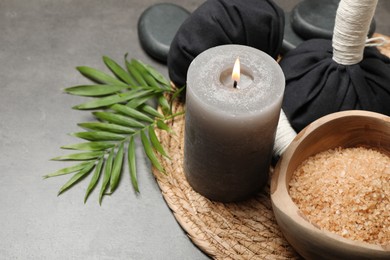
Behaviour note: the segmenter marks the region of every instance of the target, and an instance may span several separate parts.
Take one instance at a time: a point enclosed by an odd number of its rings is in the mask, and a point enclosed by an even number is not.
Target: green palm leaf
[[[156,156],[153,151],[151,144],[144,131],[142,131],[140,132],[141,136],[141,140],[146,154],[149,159],[154,167],[159,170],[159,171],[164,173],[164,170]]]
[[[128,85],[114,77],[96,69],[85,66],[81,66],[77,67],[77,69],[81,74],[95,82],[112,85],[120,85],[128,87],[126,86]]]
[[[111,193],[115,191],[115,190],[118,185],[121,174],[123,162],[124,152],[124,145],[122,142],[121,144],[116,155],[114,160],[113,165],[110,182],[110,191]]]
[[[149,138],[151,143],[155,149],[157,151],[162,155],[169,159],[171,159],[170,158],[162,146],[159,140],[158,139],[153,126],[149,126],[148,128]]]
[[[128,161],[130,176],[132,184],[136,192],[139,192],[138,182],[137,178],[136,165],[136,148],[135,143],[133,135],[130,139],[128,149]]]
[[[132,118],[125,116],[113,113],[107,112],[93,112],[93,113],[96,117],[100,119],[108,122],[117,124],[129,127],[132,127],[141,128],[145,125],[136,120]]]
[[[125,105],[132,108],[136,108],[145,103],[148,101],[152,100],[155,97],[155,93],[151,93],[153,94],[146,95],[142,97],[138,98],[135,98],[129,101],[129,102]]]
[[[69,135],[76,137],[92,141],[117,141],[122,140],[126,137],[125,136],[118,134],[108,132],[104,131],[88,131],[86,132],[80,132],[72,133]]]
[[[160,89],[161,87],[157,81],[149,73],[146,69],[141,63],[134,59],[132,59],[130,63],[139,73],[140,75],[143,79],[146,84],[155,88]]]
[[[158,100],[159,105],[160,105],[162,110],[165,115],[168,115],[171,111],[171,106],[165,96],[161,94],[162,95],[159,95],[157,100]]]
[[[145,104],[141,106],[140,109],[141,110],[144,112],[145,112],[155,117],[160,118],[164,118],[164,116],[155,109],[152,107],[146,104]]]
[[[184,91],[185,87],[186,86],[184,86],[180,88],[172,95],[170,103],[170,108],[169,112],[170,110],[169,114],[172,114],[172,109],[173,101],[177,99],[182,92]]]
[[[103,96],[111,94],[117,93],[122,90],[130,88],[128,87],[130,86],[118,85],[78,85],[80,86],[75,86],[67,88],[64,89],[65,92],[69,94],[81,96]]]
[[[95,162],[93,161],[86,161],[88,162],[83,162],[72,166],[63,168],[54,172],[43,176],[43,178],[47,178],[54,177],[71,173],[78,171],[79,171],[84,168],[91,165],[94,165]]]
[[[106,56],[103,56],[103,60],[107,67],[114,73],[117,78],[123,81],[128,84],[133,86],[137,85],[135,81],[129,74],[129,73],[124,70],[120,65],[110,58]]]
[[[147,122],[152,123],[154,122],[154,120],[148,116],[141,112],[140,112],[137,110],[127,106],[119,104],[114,104],[116,105],[111,106],[111,109],[136,119]]]
[[[103,196],[108,185],[111,177],[112,168],[114,153],[114,149],[112,149],[105,163],[103,180],[101,188],[99,194],[99,204],[101,204]]]
[[[95,151],[91,152],[76,153],[60,156],[50,159],[52,160],[61,161],[70,160],[74,160],[78,161],[83,160],[88,160],[98,158],[105,154],[104,153],[103,151]]]
[[[129,63],[126,59],[125,62],[127,69],[129,72],[136,80],[141,86],[145,86],[149,85],[147,83],[144,79],[141,74],[137,69],[137,68],[132,65],[134,64]]]
[[[137,63],[145,69],[145,72],[149,73],[156,81],[164,85],[164,87],[170,87],[170,82],[160,73],[150,66],[138,60],[133,59],[132,61],[136,62]]]
[[[58,193],[58,195],[59,195],[72,186],[76,183],[81,179],[87,175],[93,168],[95,165],[94,163],[90,165],[88,165],[82,169],[77,173],[67,182],[61,187]]]
[[[174,133],[172,129],[165,123],[161,120],[157,120],[157,127],[160,129],[165,131],[169,133]]]
[[[115,94],[113,95],[100,98],[97,98],[91,101],[81,104],[77,105],[72,108],[80,110],[90,109],[93,109],[105,107],[118,103],[120,103],[128,101],[132,99],[137,98],[144,96],[145,96],[154,92],[155,91],[150,89],[144,90],[135,89],[133,90],[125,93]]]
[[[86,201],[89,195],[95,187],[97,185],[100,175],[102,167],[104,161],[104,157],[101,157],[95,169],[94,175],[92,177],[86,192],[84,199],[84,203],[86,203]]]
[[[162,74],[157,71],[152,67],[139,61],[147,70],[157,81],[165,86],[167,87],[165,88],[170,88],[171,84],[170,83]]]
[[[111,123],[95,122],[87,122],[85,123],[79,123],[78,125],[83,128],[93,130],[97,130],[106,131],[114,133],[125,134],[131,134],[135,133],[135,130],[131,128],[120,125],[115,124]]]
[[[104,142],[86,142],[84,143],[79,143],[70,145],[66,145],[61,147],[63,149],[81,150],[92,151],[102,151],[115,146],[115,144],[114,143]]]

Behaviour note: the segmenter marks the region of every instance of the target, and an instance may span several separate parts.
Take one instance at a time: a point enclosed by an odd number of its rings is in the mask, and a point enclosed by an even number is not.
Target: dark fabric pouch
[[[283,58],[280,63],[286,79],[286,85],[284,101],[282,107],[293,128],[298,132],[315,120],[325,115],[335,112],[347,110],[365,110],[390,115],[390,59],[379,52],[377,48],[373,47],[366,47],[364,51],[364,59],[358,64],[345,66],[339,64],[332,59],[333,53],[332,40],[314,39],[304,42],[295,49],[286,54]]]
[[[168,56],[168,66],[170,79],[178,86],[183,86],[186,82],[187,71],[190,64],[195,57],[202,52],[212,47],[227,44],[240,44],[250,46],[261,50],[276,58],[279,53],[283,41],[284,25],[284,12],[272,0],[208,0],[192,13],[181,26],[175,36],[171,44]]]

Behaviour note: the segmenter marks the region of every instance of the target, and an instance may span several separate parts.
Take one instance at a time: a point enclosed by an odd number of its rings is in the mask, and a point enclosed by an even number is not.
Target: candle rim
[[[219,113],[230,114],[233,116],[247,114],[251,115],[262,112],[282,100],[284,94],[285,82],[284,75],[278,63],[269,55],[262,51],[249,46],[236,44],[227,44],[213,47],[203,52],[196,57],[191,64],[187,74],[187,93],[197,98],[198,102],[204,104],[212,110],[219,110]],[[227,67],[226,63],[232,64],[226,60],[234,60],[238,55],[240,56],[241,64],[244,64],[251,70],[262,75],[262,80],[254,79],[254,85],[258,84],[255,88],[250,88],[247,94],[240,91],[231,91],[231,89],[216,93],[216,89],[220,90],[220,86],[214,82],[219,82],[220,72]],[[233,109],[231,104],[238,105],[231,97],[228,101],[222,99],[233,93],[237,100],[248,99],[238,103],[241,107]],[[259,96],[257,92],[263,90],[259,87],[260,83],[267,86],[266,92]],[[269,77],[269,70],[278,74],[274,77]],[[275,97],[268,98],[270,89]],[[212,69],[213,73],[206,71]],[[206,85],[207,81],[213,82]]]

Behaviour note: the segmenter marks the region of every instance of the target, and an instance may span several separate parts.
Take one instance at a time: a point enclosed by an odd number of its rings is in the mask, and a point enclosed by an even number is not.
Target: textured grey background
[[[124,175],[117,191],[110,197],[106,196],[101,207],[98,203],[96,190],[92,193],[87,204],[83,205],[83,198],[88,182],[88,178],[59,197],[56,196],[58,189],[68,180],[69,176],[42,180],[42,176],[70,164],[48,161],[52,157],[66,153],[58,147],[79,141],[66,133],[78,131],[77,123],[91,119],[88,112],[75,111],[70,108],[86,99],[61,93],[63,88],[88,82],[75,70],[75,66],[84,65],[104,69],[101,56],[106,55],[121,62],[125,53],[154,66],[166,76],[166,67],[149,59],[139,45],[137,34],[137,20],[143,10],[152,4],[163,1],[151,0],[138,1],[132,0],[29,0],[0,0],[0,208],[0,259],[208,259],[190,240],[177,223],[164,201],[146,160],[141,157],[138,162],[141,194],[137,196],[132,189],[128,175]],[[381,0],[377,11],[378,32],[390,34],[388,23],[390,1]],[[204,1],[196,0],[172,1],[192,11]],[[288,11],[297,1],[277,0]]]

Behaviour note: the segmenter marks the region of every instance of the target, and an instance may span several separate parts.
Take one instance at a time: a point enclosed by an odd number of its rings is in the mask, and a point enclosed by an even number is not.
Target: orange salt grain
[[[322,229],[332,232],[349,239],[375,244],[386,245],[390,244],[390,157],[379,151],[362,147],[354,148],[340,148],[324,151],[308,158],[295,171],[289,184],[289,191],[291,198],[308,220]]]

